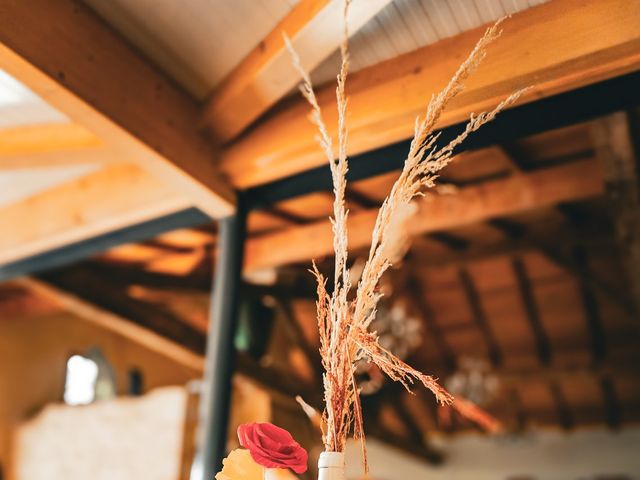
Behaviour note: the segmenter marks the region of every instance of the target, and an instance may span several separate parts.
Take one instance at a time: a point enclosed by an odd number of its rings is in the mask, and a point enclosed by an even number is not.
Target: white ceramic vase
[[[318,480],[345,480],[345,466],[344,453],[336,452],[327,452],[325,451],[320,454],[318,462]]]
[[[286,475],[286,471],[282,469],[275,469],[277,468],[269,469],[266,468],[262,471],[264,471],[263,476],[263,480],[281,480],[284,478],[291,478],[287,476]]]
[[[284,478],[291,478],[287,475],[287,471],[283,469],[279,469],[275,468],[271,469],[266,469],[265,467],[263,475],[263,480],[281,480]]]

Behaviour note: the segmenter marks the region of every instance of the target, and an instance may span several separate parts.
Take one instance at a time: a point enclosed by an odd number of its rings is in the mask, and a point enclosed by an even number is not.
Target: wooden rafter
[[[617,429],[620,425],[620,415],[619,404],[614,383],[609,375],[603,375],[600,381],[600,386],[602,393],[605,410],[606,419],[608,424],[611,429]]]
[[[58,308],[55,303],[46,298],[35,294],[31,290],[26,288],[18,282],[5,282],[0,287],[0,316],[5,319],[8,318],[16,318],[34,315],[46,315],[55,312]]]
[[[511,221],[497,220],[487,222],[493,227],[508,234],[511,239],[507,246],[496,245],[488,250],[484,250],[484,255],[489,255],[491,250],[495,253],[501,250],[503,254],[509,253],[516,255],[527,249],[538,249],[551,261],[574,275],[582,284],[596,292],[604,294],[623,310],[631,319],[634,307],[627,294],[592,273],[569,255],[564,253],[563,246],[571,250],[576,244],[609,245],[611,241],[603,241],[602,232],[592,228],[587,231],[583,231],[581,235],[560,231],[552,235],[543,237],[535,233],[527,232],[523,226]],[[458,260],[467,261],[471,258],[478,258],[483,250],[479,251]],[[530,319],[535,318],[528,314]],[[520,272],[516,275],[524,274]]]
[[[149,349],[174,360],[178,363],[198,371],[202,371],[204,367],[204,359],[202,354],[196,353],[183,345],[179,339],[168,337],[154,330],[147,324],[138,323],[127,317],[120,315],[89,302],[77,295],[46,282],[31,278],[24,278],[14,281],[36,294],[53,302],[61,308],[67,310],[83,319],[124,336]]]
[[[0,229],[3,233],[0,239],[0,264],[7,263],[79,241],[185,209],[190,206],[190,201],[170,187],[158,181],[145,171],[133,165],[117,164],[52,188],[28,198],[0,209]]]
[[[549,384],[549,388],[557,411],[558,421],[564,430],[568,430],[572,429],[575,423],[570,407],[559,383],[555,381],[551,381]]]
[[[101,146],[102,147],[75,150],[51,151],[36,153],[5,155],[0,155],[0,172],[5,171],[9,171],[38,168],[51,168],[78,165],[88,165],[92,164],[101,166],[109,164],[118,163],[124,160],[121,156],[111,150]]]
[[[578,270],[582,275],[578,275],[578,283],[584,309],[586,324],[589,333],[591,352],[594,363],[601,363],[605,358],[607,352],[606,339],[606,334],[600,314],[600,307],[594,292],[588,283],[581,278],[590,277],[589,260],[586,250],[580,246],[575,246],[573,250],[573,257]]]
[[[5,164],[5,158],[42,154],[54,152],[84,151],[102,146],[102,142],[86,128],[74,123],[55,123],[51,124],[32,125],[9,128],[0,130],[0,165]]]
[[[292,343],[300,347],[310,368],[314,371],[316,382],[321,380],[323,372],[319,350],[310,344],[305,338],[304,333],[300,324],[294,313],[290,300],[286,299],[278,299],[277,306],[287,335]]]
[[[468,87],[452,104],[442,119],[440,127],[465,120],[470,113],[485,110],[516,89],[530,85],[534,87],[523,97],[523,101],[530,101],[580,87],[638,69],[640,65],[640,9],[627,0],[606,0],[594,2],[579,0],[554,0],[515,15],[504,24],[504,34],[491,48],[484,63],[470,81]],[[354,74],[349,82],[349,155],[366,151],[412,136],[416,116],[422,112],[431,95],[443,86],[480,36],[482,29],[476,29],[371,67]],[[315,131],[308,119],[308,106],[301,99],[274,115],[223,152],[222,166],[236,186],[243,188],[264,183],[324,164],[326,160],[315,142]],[[319,90],[318,96],[330,131],[335,131],[334,85]]]
[[[611,246],[613,242],[604,232],[596,232],[590,229],[582,230],[574,230],[565,226],[558,228],[553,228],[543,235],[533,236],[529,234],[520,236],[516,238],[501,238],[485,244],[472,244],[464,251],[450,251],[437,256],[433,255],[428,257],[420,256],[413,260],[416,264],[428,267],[461,266],[483,259],[502,256],[517,256],[530,251],[540,250],[552,240],[557,244],[563,247],[572,245],[582,238],[588,246]],[[564,268],[567,261],[561,264]],[[584,237],[590,235],[588,239]]]
[[[283,41],[283,34],[287,34],[303,60],[305,68],[311,71],[339,47],[342,40],[342,14],[343,2],[339,0],[302,0],[292,10],[226,78],[213,93],[204,110],[203,122],[217,140],[224,143],[234,138],[292,89],[298,81],[298,76],[291,63],[291,59]],[[349,27],[353,34],[392,0],[369,0],[365,2],[354,2],[350,10]]]
[[[203,348],[205,336],[180,324],[180,319],[151,305],[142,305],[134,300],[123,297],[121,292],[108,288],[109,294],[108,298],[97,298],[88,294],[96,288],[102,289],[106,286],[100,279],[77,270],[45,275],[42,279],[22,279],[18,283],[37,294],[49,299],[83,319],[120,334],[154,351],[173,359],[178,363],[201,372],[204,366]],[[268,390],[273,391],[292,399],[297,395],[302,395],[305,400],[317,408],[322,408],[322,399],[320,390],[292,380],[290,375],[262,365],[246,355],[239,353],[236,362],[238,372]],[[427,450],[423,447],[411,449],[408,442],[404,442],[400,439],[390,438],[374,429],[370,435],[414,454],[421,455]]]
[[[442,329],[435,317],[436,313],[429,303],[428,298],[424,295],[419,277],[413,273],[407,281],[404,287],[409,295],[408,300],[415,306],[427,333],[434,341],[439,355],[443,362],[447,371],[451,372],[455,369],[456,363],[456,355],[450,346]]]
[[[165,307],[133,297],[124,286],[111,282],[92,272],[76,267],[69,267],[64,269],[43,273],[37,279],[40,283],[44,283],[52,287],[56,291],[63,291],[72,296],[84,299],[84,301],[102,309],[129,320],[139,326],[180,344],[195,353],[203,354],[205,350],[205,339],[203,333],[176,315]]]
[[[562,365],[524,368],[505,368],[499,369],[495,372],[499,379],[507,385],[513,386],[524,383],[535,381],[540,381],[561,383],[567,380],[613,377],[620,378],[637,378],[640,373],[640,369],[636,362],[611,361],[597,366],[560,366]]]
[[[502,353],[486,314],[481,301],[481,296],[470,274],[464,267],[459,270],[458,277],[468,303],[474,322],[479,330],[487,348],[489,359],[493,366],[499,366],[502,361]]]
[[[544,365],[550,364],[552,352],[548,337],[541,320],[538,306],[535,300],[534,291],[526,267],[525,262],[520,258],[515,258],[512,262],[512,267],[518,284],[518,288],[522,301],[528,323],[534,336],[537,353],[539,361]]]
[[[598,196],[603,193],[603,183],[598,163],[594,160],[586,160],[515,176],[461,189],[454,195],[430,196],[419,202],[418,212],[408,226],[410,235],[418,235],[463,225],[568,201]],[[327,220],[295,227],[249,239],[246,246],[245,267],[247,271],[299,262],[330,255],[332,251],[331,228]],[[349,218],[349,244],[354,250],[368,245],[377,213],[376,209],[352,213]]]
[[[202,371],[203,363],[202,349],[204,333],[195,332],[178,325],[181,321],[180,317],[170,314],[166,310],[123,297],[121,292],[110,291],[108,298],[87,295],[79,296],[80,292],[104,287],[99,274],[86,276],[81,269],[67,269],[65,273],[59,272],[44,276],[40,279],[22,279],[18,284],[70,311],[84,319],[116,332],[160,354],[173,358],[176,362],[198,371]],[[560,402],[556,406],[566,428],[573,426],[575,409],[571,410],[569,404],[563,395],[560,385],[567,380],[580,379],[601,380],[603,401],[607,409],[607,420],[614,429],[620,421],[619,402],[614,384],[617,379],[636,379],[638,374],[638,363],[617,361],[617,363],[608,362],[595,366],[553,368],[547,367],[512,368],[501,367],[494,372],[507,388],[539,382],[546,382]],[[239,354],[236,361],[238,372],[267,389],[290,399],[299,394],[309,403],[321,409],[322,403],[320,390],[302,382],[291,380],[291,376],[280,370],[266,366],[244,354]],[[388,431],[379,429],[379,425],[369,423],[367,431],[371,435],[407,451],[427,458],[428,445],[412,445],[399,436],[388,435]],[[538,413],[525,409],[520,413],[524,415]],[[367,409],[370,415],[376,411]]]
[[[152,66],[84,4],[71,0],[52,2],[48,0],[35,0],[27,3],[19,0],[0,1],[0,16],[5,19],[0,28],[0,66],[78,124],[86,128],[129,161],[135,162],[182,191],[195,204],[212,217],[224,217],[234,211],[234,195],[228,184],[222,180],[214,163],[216,153],[198,132],[199,106],[171,81]]]

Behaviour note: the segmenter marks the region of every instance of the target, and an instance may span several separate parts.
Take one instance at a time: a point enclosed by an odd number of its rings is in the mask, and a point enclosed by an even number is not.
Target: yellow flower
[[[215,477],[216,480],[263,480],[263,468],[253,460],[248,450],[242,449],[235,449],[223,461],[223,468]]]

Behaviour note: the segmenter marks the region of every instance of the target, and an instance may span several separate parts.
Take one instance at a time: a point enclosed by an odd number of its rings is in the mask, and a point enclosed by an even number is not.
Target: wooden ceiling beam
[[[323,370],[319,349],[309,343],[305,337],[304,332],[293,310],[290,299],[276,299],[276,308],[280,313],[284,328],[286,334],[293,345],[297,345],[301,350],[309,366],[312,370],[316,381],[322,380]]]
[[[150,305],[141,306],[135,299],[123,298],[121,293],[107,285],[98,278],[78,270],[70,270],[65,273],[46,274],[43,279],[26,278],[18,280],[18,284],[53,302],[83,319],[115,332],[151,350],[198,372],[202,372],[204,368],[204,358],[203,354],[205,335],[195,331],[180,323],[180,319]],[[323,402],[320,388],[313,388],[302,383],[288,380],[291,376],[288,372],[280,372],[272,367],[265,367],[245,354],[239,353],[236,360],[236,371],[269,391],[274,391],[291,399],[298,395],[317,408],[321,410]],[[386,436],[375,430],[372,424],[371,436],[377,438],[381,441],[401,448],[418,455],[424,455],[426,449],[421,444],[419,448],[408,448],[410,443]],[[96,296],[90,294],[97,290],[108,293],[107,297],[101,294],[99,303]]]
[[[202,123],[219,143],[225,143],[236,137],[261,115],[293,89],[299,81],[299,76],[292,65],[291,57],[284,43],[283,34],[287,33],[306,70],[311,71],[339,47],[343,37],[342,0],[301,0],[291,11],[242,61],[223,81],[212,94],[203,112]],[[364,2],[354,2],[350,8],[349,23],[350,33],[355,33],[392,0],[368,0]]]
[[[585,269],[582,263],[564,252],[568,250],[575,250],[576,245],[583,245],[590,244],[597,246],[607,245],[608,249],[613,247],[611,240],[607,241],[607,228],[600,223],[590,220],[587,224],[572,222],[579,230],[574,232],[555,231],[544,236],[528,231],[525,227],[513,221],[501,219],[496,219],[487,222],[490,226],[504,233],[509,237],[510,241],[502,245],[502,254],[518,255],[532,249],[538,250],[554,263],[574,275],[581,285],[585,300],[589,302],[590,290],[603,294],[615,303],[626,313],[628,318],[634,318],[634,306],[628,295],[624,292]],[[487,256],[496,254],[501,249],[499,244],[486,249],[481,249],[456,261],[465,263],[472,259],[481,257],[483,253]],[[523,299],[527,299],[526,283],[521,276],[526,273],[514,264],[515,271],[523,295]],[[543,363],[548,362],[550,358],[550,352],[544,348],[542,337],[537,336],[540,358]],[[525,303],[529,320],[535,322],[536,313]],[[568,205],[563,205],[561,211],[572,210]],[[605,237],[601,237],[604,231]]]
[[[460,189],[456,195],[432,195],[418,201],[418,212],[408,226],[408,234],[414,236],[503,216],[552,205],[601,195],[605,191],[598,162],[590,159],[510,177]],[[332,233],[329,221],[321,221],[306,225],[293,227],[247,240],[244,269],[248,271],[323,258],[332,254]],[[354,250],[368,246],[377,214],[377,209],[351,213],[349,217],[349,246]]]
[[[490,47],[486,60],[469,82],[466,90],[455,99],[442,117],[439,127],[455,124],[468,118],[470,113],[490,109],[500,100],[519,88],[533,86],[521,99],[521,103],[536,100],[640,69],[640,9],[627,0],[605,0],[594,2],[579,0],[555,0],[516,14],[504,23],[504,34]],[[482,27],[439,42],[355,73],[348,82],[349,106],[349,156],[412,137],[415,117],[423,112],[431,96],[443,87],[483,33]],[[223,152],[222,167],[237,188],[247,188],[326,164],[326,160],[315,140],[315,128],[308,120],[309,106],[301,99],[292,103],[262,123]],[[337,124],[334,85],[328,85],[318,91],[318,96],[329,131],[335,133]]]
[[[0,318],[6,319],[13,318],[25,318],[33,316],[47,315],[58,311],[58,307],[51,301],[35,294],[31,291],[18,283],[12,282],[4,282],[0,287]]]
[[[518,285],[518,289],[526,315],[527,321],[534,337],[538,358],[541,364],[547,365],[551,362],[552,352],[548,336],[541,321],[539,309],[535,297],[533,286],[529,276],[525,262],[519,257],[512,259],[511,265]]]
[[[3,0],[0,4],[0,18],[9,19],[0,25],[0,66],[76,123],[86,128],[129,161],[135,162],[183,192],[197,206],[212,217],[218,218],[234,213],[235,195],[227,182],[222,179],[215,164],[215,152],[198,131],[199,105],[148,62],[87,6],[74,0],[51,1],[47,0]]]
[[[158,332],[142,321],[136,321],[113,312],[88,301],[75,294],[71,293],[52,284],[33,278],[24,277],[13,281],[39,296],[53,302],[61,308],[70,312],[78,317],[121,335],[148,349],[171,359],[180,364],[199,372],[204,371],[204,354],[195,352],[182,344],[179,339],[168,337]]]
[[[600,307],[596,294],[596,290],[592,289],[588,282],[583,279],[593,277],[590,267],[589,256],[587,251],[582,245],[576,245],[572,250],[573,261],[577,269],[578,274],[576,278],[580,295],[584,309],[584,314],[589,335],[589,343],[594,363],[598,364],[605,360],[608,352],[607,341],[607,336],[601,316]]]
[[[455,369],[456,363],[456,356],[453,350],[449,344],[441,326],[436,319],[436,313],[430,304],[428,299],[424,294],[424,287],[420,278],[415,272],[411,272],[402,289],[408,293],[406,299],[410,305],[414,305],[427,333],[433,340],[439,355],[447,371],[452,373]],[[411,261],[404,268],[411,268]]]
[[[603,378],[609,377],[614,378],[624,378],[631,379],[640,378],[640,368],[635,361],[609,360],[598,365],[582,366],[573,366],[551,365],[539,367],[521,368],[502,368],[495,371],[500,381],[508,385],[515,385],[537,381],[552,382],[561,383],[569,380]],[[632,346],[624,348],[629,352],[634,351]],[[633,355],[634,360],[637,355]]]
[[[202,353],[204,335],[178,324],[181,319],[151,305],[145,304],[142,310],[140,304],[127,298],[128,309],[122,310],[122,295],[110,288],[105,289],[101,279],[93,275],[86,276],[86,272],[76,269],[63,274],[44,275],[42,279],[23,278],[16,281],[15,285],[25,288],[88,321],[115,332],[157,353],[172,359],[178,363],[199,372],[203,371],[204,361]],[[619,362],[592,367],[555,367],[520,369],[497,369],[496,374],[507,387],[539,381],[549,382],[556,394],[560,393],[561,404],[556,406],[563,417],[562,422],[569,428],[572,423],[567,404],[560,391],[559,384],[567,379],[586,378],[603,378],[605,382],[621,378],[637,378],[640,373],[637,362]],[[243,354],[238,354],[236,362],[237,372],[257,383],[268,390],[290,398],[300,394],[309,403],[317,408],[322,406],[321,390],[312,386],[288,380],[291,376],[286,372],[265,366]],[[611,408],[616,408],[617,400],[615,390],[610,390],[610,385],[603,385],[603,394]],[[388,437],[377,431],[372,431],[373,436],[405,448],[404,444],[395,442],[396,438]],[[96,288],[110,292],[107,298],[100,294],[100,302],[86,292]],[[618,424],[618,413],[614,412],[607,418],[612,427]],[[407,450],[422,455],[426,452],[408,448]],[[378,425],[368,424],[370,428],[377,429]]]
[[[64,151],[18,155],[10,155],[6,156],[0,155],[0,172],[17,170],[51,168],[81,165],[106,165],[120,162],[123,160],[120,156],[109,150],[103,147],[91,149],[70,151]]]
[[[89,270],[78,267],[70,267],[63,269],[47,272],[37,276],[38,280],[74,296],[81,298],[102,309],[131,320],[140,326],[148,329],[166,338],[176,341],[195,353],[204,354],[206,342],[205,337],[200,329],[195,328],[188,321],[161,304],[152,303],[135,297],[122,285],[111,282]]]
[[[468,303],[473,320],[482,337],[487,348],[489,359],[494,367],[499,367],[503,360],[503,354],[482,303],[481,295],[470,274],[466,268],[463,267],[458,270],[458,279]]]
[[[117,164],[60,185],[0,209],[0,231],[4,232],[0,238],[0,264],[5,264],[99,235],[186,209],[190,206],[190,201],[170,187],[158,181],[147,172],[133,165]]]
[[[549,384],[549,388],[557,411],[558,421],[564,430],[567,431],[571,430],[575,425],[575,423],[570,406],[565,396],[559,383],[552,381]]]
[[[602,392],[603,401],[605,409],[605,414],[608,425],[612,430],[616,430],[620,427],[621,419],[621,411],[615,385],[611,377],[605,374],[600,381],[600,388]]]
[[[88,149],[99,148],[104,143],[87,129],[77,124],[70,123],[59,123],[31,125],[2,129],[0,131],[0,165],[4,164],[6,158],[25,156],[36,154],[47,154],[53,152],[84,151]]]

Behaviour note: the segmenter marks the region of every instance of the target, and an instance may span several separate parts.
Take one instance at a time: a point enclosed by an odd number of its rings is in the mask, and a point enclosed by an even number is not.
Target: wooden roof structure
[[[305,102],[291,94],[296,84],[280,34],[287,31],[319,85],[319,98],[331,129],[336,127],[331,109],[337,46],[340,41],[339,2],[327,0],[261,0],[190,2],[186,9],[173,2],[0,0],[0,15],[10,19],[0,29],[0,186],[0,241],[0,316],[19,308],[42,309],[49,301],[201,370],[209,322],[208,306],[220,235],[214,220],[229,216],[241,202],[251,202],[245,247],[243,295],[274,311],[274,326],[259,356],[240,352],[237,369],[282,397],[301,393],[310,403],[319,403],[313,284],[306,271],[311,259],[331,261],[331,195]],[[354,74],[349,82],[351,179],[347,193],[352,259],[367,248],[377,209],[395,178],[416,115],[471,48],[486,22],[513,12],[480,70],[443,118],[440,128],[453,129],[471,113],[484,110],[515,89],[532,84],[520,103],[472,141],[443,174],[438,189],[416,203],[417,211],[404,233],[413,240],[398,269],[391,271],[389,301],[400,303],[406,316],[419,319],[422,345],[411,353],[412,364],[445,380],[454,374],[465,356],[484,360],[501,388],[486,408],[516,433],[532,425],[572,428],[600,424],[616,429],[640,420],[639,321],[640,301],[640,229],[637,164],[640,141],[640,76],[640,4],[635,0],[509,0],[381,0],[356,2],[352,13]],[[437,459],[424,433],[469,429],[460,419],[445,421],[426,394],[413,403],[387,385],[369,398],[367,428],[376,436],[431,460]],[[3,90],[17,95],[2,103]]]

